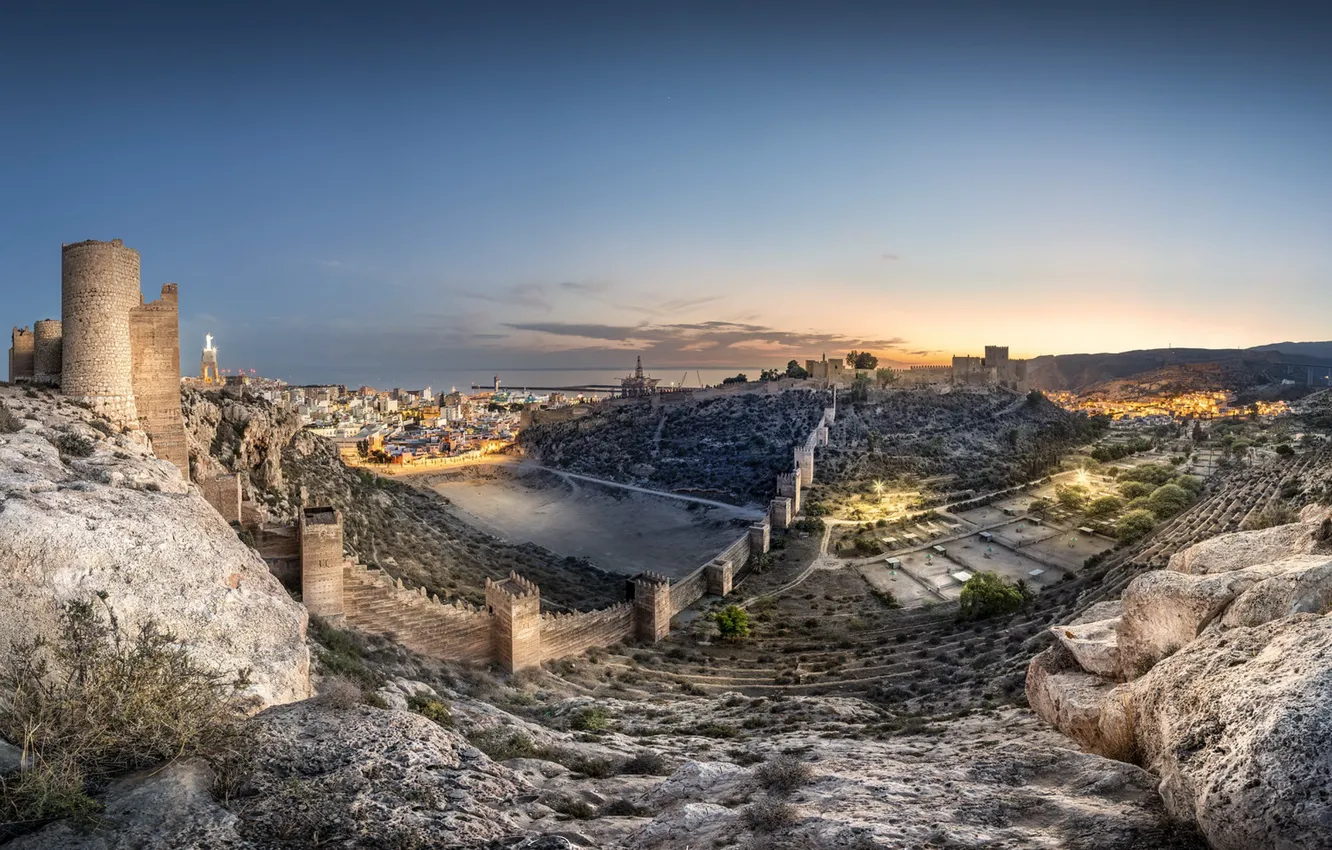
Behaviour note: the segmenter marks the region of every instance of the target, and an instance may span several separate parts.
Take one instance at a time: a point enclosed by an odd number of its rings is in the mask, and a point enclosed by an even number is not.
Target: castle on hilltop
[[[189,465],[180,397],[179,345],[177,284],[163,284],[159,299],[146,303],[140,289],[140,257],[118,239],[107,242],[92,240],[62,245],[61,318],[37,321],[32,329],[14,327],[9,358],[9,382],[57,385],[63,395],[88,406],[124,427],[141,429],[149,435],[155,455],[176,465],[188,479]]]

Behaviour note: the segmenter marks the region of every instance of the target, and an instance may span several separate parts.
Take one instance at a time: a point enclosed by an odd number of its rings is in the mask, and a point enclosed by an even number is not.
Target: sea
[[[524,390],[543,391],[552,389],[602,386],[618,388],[627,373],[623,368],[603,368],[599,367],[565,368],[552,367],[506,370],[497,370],[492,372],[445,370],[437,377],[431,377],[430,384],[435,392],[447,392],[454,388],[463,393],[492,389],[497,378],[501,390],[518,391]],[[662,387],[677,386],[694,387],[718,385],[726,378],[744,374],[751,380],[757,380],[764,366],[715,366],[711,367],[695,367],[662,368],[644,372],[650,377],[659,379]]]

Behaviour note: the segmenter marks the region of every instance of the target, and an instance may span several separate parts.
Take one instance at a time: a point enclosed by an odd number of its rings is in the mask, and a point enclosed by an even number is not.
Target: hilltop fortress
[[[189,468],[180,401],[180,386],[177,284],[163,284],[160,299],[145,303],[140,288],[140,257],[118,239],[107,242],[93,240],[62,245],[61,320],[38,320],[32,329],[14,327],[9,358],[10,383],[30,382],[60,387],[61,394],[85,405],[123,427],[143,430],[150,438],[155,455],[176,465],[188,480]]]

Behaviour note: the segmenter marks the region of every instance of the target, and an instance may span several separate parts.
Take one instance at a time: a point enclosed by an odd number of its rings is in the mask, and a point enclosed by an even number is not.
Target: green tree
[[[977,619],[1014,612],[1022,606],[1025,600],[1022,590],[1016,586],[1007,582],[996,573],[987,571],[973,575],[965,584],[961,592],[960,603],[961,614],[968,618]]]
[[[1119,489],[1120,493],[1124,498],[1132,500],[1137,498],[1150,496],[1155,488],[1149,483],[1138,481],[1125,481],[1119,485]]]
[[[1157,518],[1167,518],[1176,514],[1183,510],[1192,500],[1191,494],[1180,485],[1169,483],[1156,488],[1148,498],[1148,507]]]
[[[1081,511],[1086,501],[1086,489],[1080,485],[1060,485],[1056,487],[1056,498],[1061,506],[1071,511]]]
[[[713,614],[712,618],[716,624],[720,634],[723,638],[731,640],[738,640],[748,637],[750,633],[750,618],[748,613],[737,605],[730,605],[722,610]]]
[[[779,379],[782,375],[775,369],[762,369],[760,376],[760,381],[764,382],[775,381]]]
[[[740,373],[735,376],[724,378],[721,383],[724,385],[747,383],[748,379],[746,374]]]
[[[1123,501],[1114,495],[1105,495],[1092,500],[1087,504],[1086,511],[1087,516],[1098,519],[1108,517],[1123,507]]]
[[[1045,397],[1043,393],[1038,389],[1033,389],[1026,395],[1026,400],[1029,405],[1034,406],[1038,405]]]
[[[876,379],[879,387],[884,387],[893,386],[899,383],[899,376],[892,368],[879,368],[876,372]]]
[[[873,382],[869,376],[864,374],[857,374],[852,383],[850,391],[850,398],[852,402],[858,402],[862,403],[868,401],[869,390]]]
[[[1149,509],[1135,509],[1125,513],[1116,524],[1115,531],[1118,539],[1125,542],[1134,542],[1149,533],[1156,526],[1157,518]]]
[[[1195,420],[1192,429],[1191,437],[1194,442],[1201,442],[1205,440],[1205,436],[1200,421]]]
[[[1044,516],[1053,505],[1050,499],[1041,497],[1032,500],[1027,509],[1028,513],[1038,516]]]
[[[789,361],[786,367],[786,376],[790,378],[799,379],[807,379],[809,375],[808,371],[800,365],[795,359]]]

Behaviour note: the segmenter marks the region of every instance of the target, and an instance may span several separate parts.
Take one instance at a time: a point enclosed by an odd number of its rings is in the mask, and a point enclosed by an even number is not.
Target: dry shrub
[[[172,633],[149,621],[133,637],[123,631],[102,593],[95,598],[68,602],[61,609],[58,634],[50,642],[40,637],[12,644],[9,656],[0,666],[0,735],[23,746],[26,767],[0,782],[0,821],[21,832],[57,817],[87,816],[98,808],[88,796],[112,777],[189,754],[207,754],[235,745],[235,723],[247,707],[242,693],[249,685],[247,672],[222,676],[197,664]]]
[[[809,764],[791,755],[780,755],[758,766],[754,771],[754,779],[763,788],[773,794],[781,796],[789,795],[796,790],[809,784],[813,778],[813,773]]]
[[[762,797],[746,806],[741,815],[743,823],[751,831],[757,833],[775,833],[790,827],[798,821],[798,817],[793,807],[787,803],[771,797]]]
[[[361,687],[351,679],[339,676],[331,676],[326,678],[321,682],[317,698],[320,703],[339,710],[349,709],[363,703],[364,699]]]
[[[18,417],[2,402],[0,402],[0,434],[18,433],[23,427],[22,420]]]

